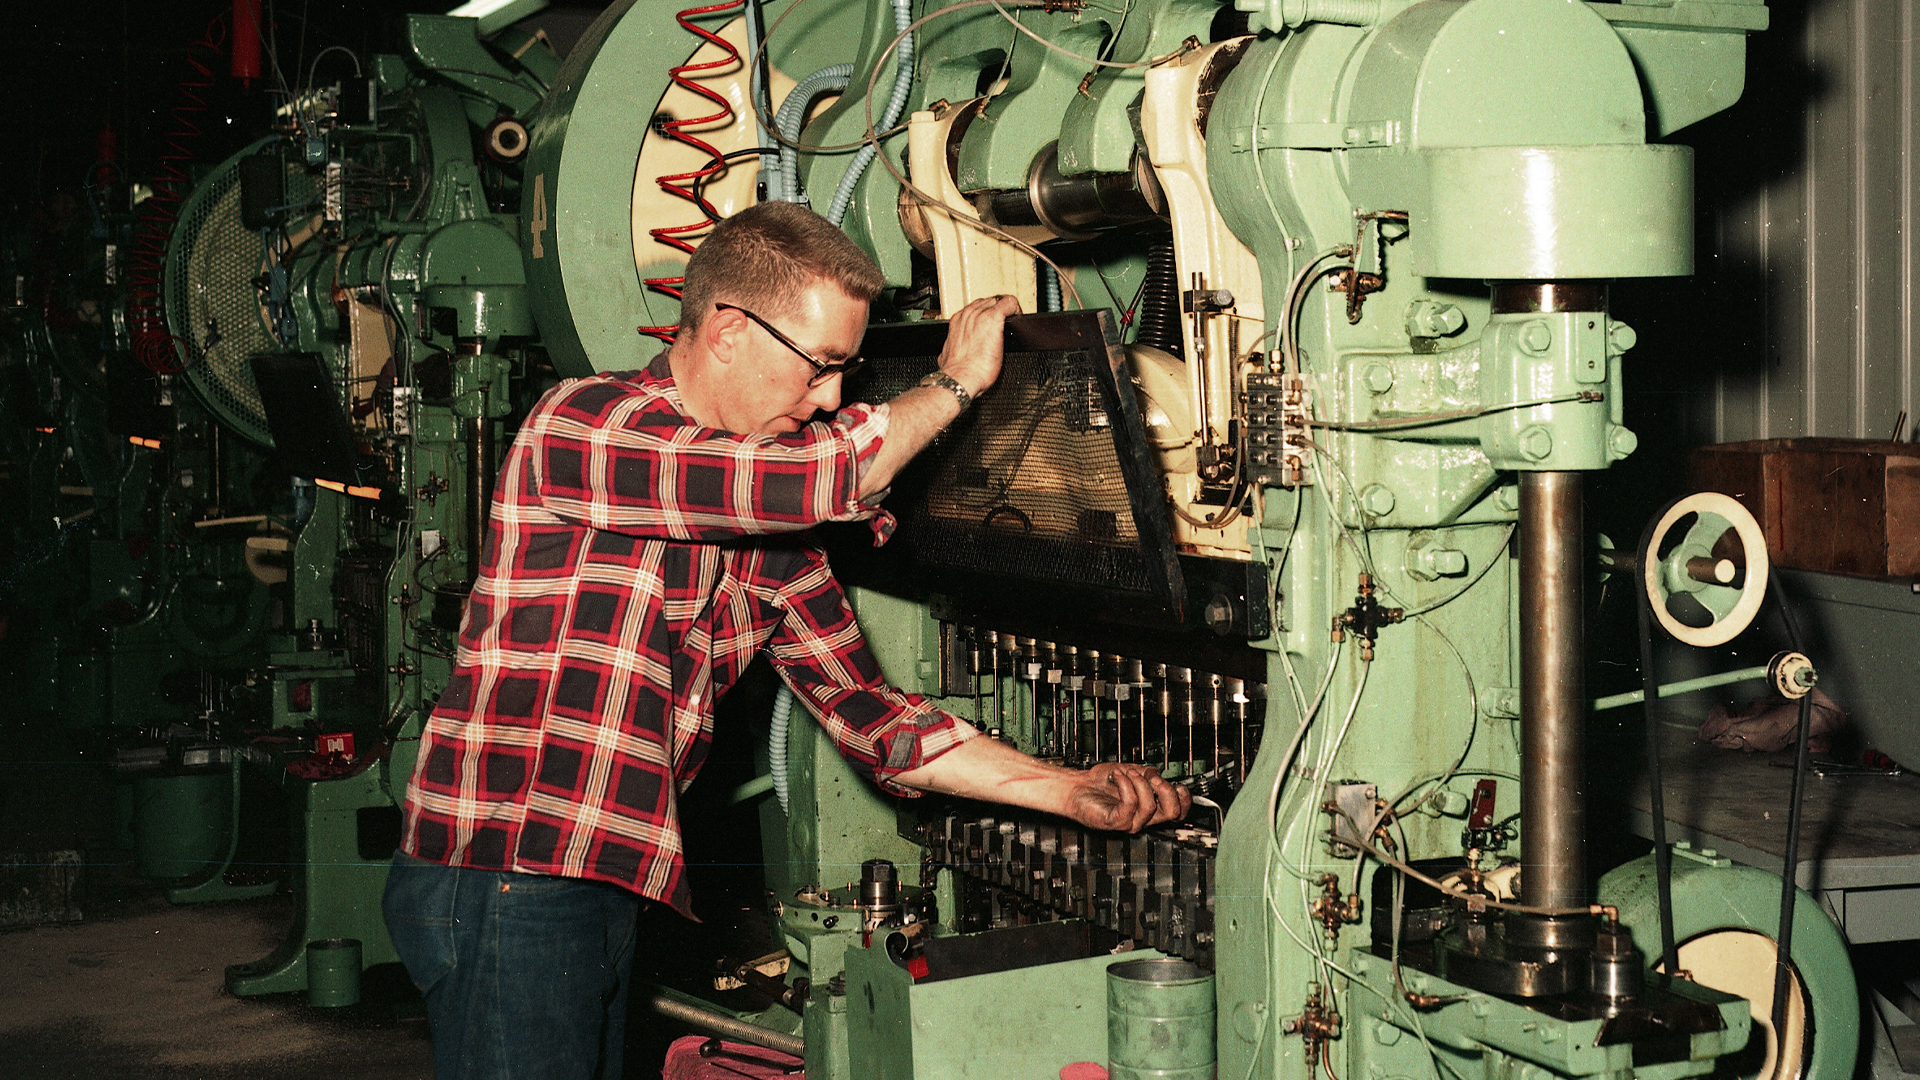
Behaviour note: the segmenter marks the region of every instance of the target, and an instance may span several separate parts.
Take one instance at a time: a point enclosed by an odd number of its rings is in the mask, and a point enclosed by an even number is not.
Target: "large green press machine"
[[[355,743],[284,782],[305,846],[302,921],[280,954],[228,975],[240,994],[307,986],[307,942],[355,938],[368,965],[392,958],[377,911],[382,845],[422,720],[443,685],[497,462],[517,409],[554,378],[643,367],[679,317],[672,282],[707,221],[763,199],[807,200],[872,252],[888,278],[850,395],[883,399],[932,366],[944,314],[984,294],[1021,298],[1002,382],[895,486],[901,535],[884,550],[825,536],[887,675],[1025,750],[1067,762],[1151,761],[1199,796],[1188,822],[1131,838],[990,807],[885,797],[855,777],[798,709],[775,705],[762,822],[775,941],[735,974],[781,1000],[749,1015],[663,991],[654,1004],[698,1027],[799,1052],[815,1078],[1055,1077],[1076,1061],[1109,1064],[1115,1076],[1484,1078],[1850,1075],[1859,1015],[1842,939],[1807,896],[1795,906],[1785,1006],[1773,1008],[1772,961],[1781,903],[1776,879],[1704,853],[1589,866],[1585,770],[1583,478],[1633,453],[1622,402],[1636,334],[1608,305],[1608,281],[1691,273],[1692,152],[1662,140],[1738,100],[1759,2],[1579,3],[1562,0],[995,0],[675,5],[628,1],[611,5],[564,60],[487,20],[415,16],[408,51],[289,101],[278,133],[220,167],[188,202],[168,260],[168,318],[187,382],[226,425],[311,482],[311,510],[273,539],[292,593],[282,644],[255,669],[272,730]],[[1689,503],[1629,565],[1682,635],[1737,631],[1765,589],[1765,556],[1736,507]],[[234,777],[272,755],[251,742],[231,756]],[[1688,978],[1665,974],[1664,939],[1676,942]],[[217,873],[197,895],[232,895]]]

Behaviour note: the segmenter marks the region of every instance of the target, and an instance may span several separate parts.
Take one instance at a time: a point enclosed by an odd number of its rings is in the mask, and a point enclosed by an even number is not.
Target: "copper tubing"
[[[1570,907],[1585,904],[1583,732],[1585,707],[1583,685],[1584,648],[1582,479],[1576,472],[1524,472],[1520,473],[1519,570],[1521,650],[1523,780],[1521,806],[1525,856],[1521,900],[1535,907]]]

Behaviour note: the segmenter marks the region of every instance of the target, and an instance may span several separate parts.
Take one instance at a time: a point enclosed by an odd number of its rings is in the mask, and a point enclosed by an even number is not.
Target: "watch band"
[[[936,370],[923,377],[917,385],[924,387],[939,387],[952,393],[958,401],[962,414],[972,405],[972,395],[956,380],[942,371]]]

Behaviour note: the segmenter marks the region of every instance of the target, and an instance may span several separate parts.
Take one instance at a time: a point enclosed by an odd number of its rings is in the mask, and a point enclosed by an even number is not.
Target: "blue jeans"
[[[554,877],[454,868],[395,852],[382,906],[394,946],[427,1004],[437,1080],[620,1080],[630,972],[641,897],[612,885]]]

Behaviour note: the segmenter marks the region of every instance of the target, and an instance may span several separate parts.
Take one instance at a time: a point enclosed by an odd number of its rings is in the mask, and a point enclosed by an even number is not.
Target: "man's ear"
[[[744,315],[737,311],[729,309],[719,309],[710,313],[702,323],[699,333],[703,337],[707,352],[721,364],[730,364],[736,356],[747,321]]]

